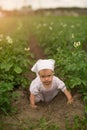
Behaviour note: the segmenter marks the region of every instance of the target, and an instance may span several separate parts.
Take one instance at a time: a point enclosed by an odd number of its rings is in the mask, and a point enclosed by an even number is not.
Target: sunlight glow
[[[2,7],[2,9],[12,10],[13,9],[19,9],[24,6],[27,5],[33,6],[32,7],[32,9],[44,8],[48,8],[63,7],[86,7],[87,9],[87,0],[0,0],[0,7]]]
[[[0,4],[3,9],[11,10],[14,9],[19,9],[24,5],[23,0],[18,0],[20,1],[16,0],[7,0],[3,1],[5,0],[2,1],[0,0]]]

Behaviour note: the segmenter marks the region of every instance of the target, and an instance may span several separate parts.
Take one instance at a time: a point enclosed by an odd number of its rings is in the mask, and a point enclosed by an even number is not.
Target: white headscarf
[[[46,69],[52,69],[50,70],[54,71],[54,68],[55,60],[51,59],[46,59],[42,60],[44,59],[39,59],[33,66],[31,69],[32,71],[36,73],[37,77],[38,76],[38,72],[41,70]]]

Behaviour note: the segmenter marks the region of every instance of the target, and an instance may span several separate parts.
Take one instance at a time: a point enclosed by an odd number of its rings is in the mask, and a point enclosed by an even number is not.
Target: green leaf
[[[10,69],[13,65],[14,64],[6,64],[6,66],[5,71],[9,71]]]
[[[4,69],[5,71],[9,71],[10,69],[13,65],[14,64],[6,63],[2,63],[1,65],[1,69]]]
[[[19,67],[17,65],[14,69],[14,71],[18,74],[20,74],[22,71],[23,70]]]

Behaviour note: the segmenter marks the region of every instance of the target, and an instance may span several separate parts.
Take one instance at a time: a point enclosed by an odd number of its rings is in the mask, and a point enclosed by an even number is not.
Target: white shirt
[[[61,81],[58,77],[54,76],[53,77],[52,84],[50,88],[45,88],[42,83],[39,77],[39,76],[35,78],[32,82],[29,89],[30,89],[30,92],[35,95],[36,99],[36,102],[41,101],[39,100],[48,102],[50,101],[58,94],[59,88],[62,92],[63,91],[67,88],[66,87],[63,81]]]

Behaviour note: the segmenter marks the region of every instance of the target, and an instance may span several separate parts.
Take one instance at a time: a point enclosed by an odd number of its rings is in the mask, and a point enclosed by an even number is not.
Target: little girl
[[[32,108],[36,108],[37,107],[36,103],[40,101],[49,102],[57,95],[59,90],[61,90],[66,96],[68,100],[68,103],[72,104],[71,103],[73,102],[73,98],[71,94],[67,89],[63,81],[61,81],[58,77],[54,76],[54,67],[55,61],[52,59],[41,59],[39,60],[38,60],[32,68],[31,70],[36,73],[37,77],[32,81],[29,88],[30,92],[30,104]]]

